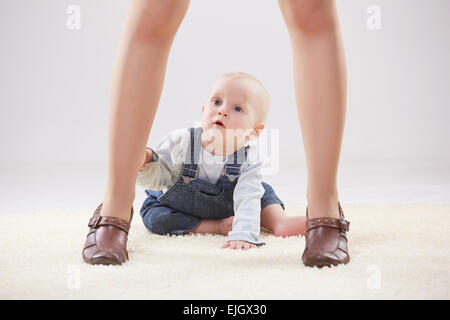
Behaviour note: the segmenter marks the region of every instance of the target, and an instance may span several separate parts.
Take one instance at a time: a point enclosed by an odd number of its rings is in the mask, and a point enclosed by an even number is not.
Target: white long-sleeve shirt
[[[236,184],[233,195],[235,217],[233,221],[232,230],[228,235],[228,240],[241,240],[260,245],[265,243],[259,239],[260,226],[261,199],[265,191],[262,185],[262,177],[261,170],[264,164],[258,152],[256,144],[249,143],[247,158],[241,166],[241,173]],[[146,190],[151,189],[165,192],[178,181],[181,176],[181,171],[185,152],[190,142],[190,134],[188,129],[178,129],[165,135],[155,148],[151,148],[154,156],[147,169],[138,173],[137,184]],[[214,184],[225,171],[226,157],[209,153],[202,146],[198,161],[198,178]]]

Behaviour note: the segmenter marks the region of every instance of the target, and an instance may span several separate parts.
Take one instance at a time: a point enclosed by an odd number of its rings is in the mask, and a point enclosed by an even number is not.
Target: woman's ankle
[[[307,197],[308,207],[308,218],[310,219],[322,217],[339,218],[339,213],[338,196],[331,196],[329,197]]]
[[[101,216],[109,216],[119,218],[130,223],[132,204],[133,206],[133,202],[132,201],[130,205],[128,202],[124,203],[119,202],[110,202],[104,201],[101,208],[100,213]]]

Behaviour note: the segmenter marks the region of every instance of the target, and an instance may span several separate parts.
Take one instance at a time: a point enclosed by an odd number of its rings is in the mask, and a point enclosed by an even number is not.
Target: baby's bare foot
[[[232,216],[227,218],[221,219],[218,222],[217,229],[217,233],[223,235],[227,236],[228,234],[232,229],[232,225],[234,218],[234,216]]]

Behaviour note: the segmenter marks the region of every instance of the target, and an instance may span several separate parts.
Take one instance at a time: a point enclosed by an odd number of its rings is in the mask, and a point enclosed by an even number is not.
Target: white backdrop
[[[113,64],[120,35],[131,0],[39,0],[0,0],[0,23],[1,52],[0,95],[0,141],[2,177],[1,191],[19,194],[26,189],[39,187],[36,176],[30,186],[26,177],[18,183],[17,174],[43,165],[59,169],[63,178],[67,168],[79,168],[85,184],[91,177],[83,169],[100,168],[103,172],[93,198],[101,200],[106,168],[109,97]],[[337,4],[343,36],[348,74],[348,105],[340,167],[340,184],[364,173],[374,175],[354,185],[355,191],[383,176],[381,183],[390,184],[403,178],[400,186],[437,186],[433,194],[439,193],[438,201],[449,195],[450,175],[447,164],[450,159],[449,99],[450,57],[449,18],[450,0],[370,0],[340,0]],[[291,49],[287,31],[276,1],[262,0],[193,0],[176,37],[170,54],[162,97],[148,143],[154,146],[168,130],[184,127],[199,119],[202,105],[212,84],[219,75],[228,71],[243,71],[253,74],[263,82],[271,94],[272,106],[267,125],[267,129],[279,129],[281,162],[279,177],[289,180],[294,170],[304,186],[304,151],[294,97]],[[77,5],[81,11],[81,30],[72,30],[67,27],[69,5]],[[367,22],[370,15],[366,11],[370,5],[377,5],[381,11],[381,29],[368,29]],[[353,201],[353,193],[347,189],[346,200]],[[41,174],[39,183],[46,179],[46,174]],[[1,201],[8,197],[2,192]],[[402,176],[394,176],[402,170]],[[420,170],[419,181],[415,178]]]

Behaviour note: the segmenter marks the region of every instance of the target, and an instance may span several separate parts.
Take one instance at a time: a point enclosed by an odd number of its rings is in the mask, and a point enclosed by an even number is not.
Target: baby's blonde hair
[[[261,81],[252,75],[244,72],[228,72],[221,75],[218,80],[236,79],[240,79],[244,78],[252,81],[260,88],[264,98],[264,104],[261,108],[259,115],[255,122],[265,122],[267,118],[270,108],[271,103],[270,98],[270,94]]]

